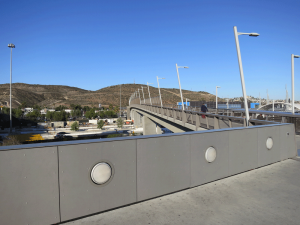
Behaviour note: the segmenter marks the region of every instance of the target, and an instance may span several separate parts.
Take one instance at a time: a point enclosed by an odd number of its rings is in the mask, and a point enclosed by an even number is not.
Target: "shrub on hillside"
[[[71,129],[71,130],[76,131],[80,130],[79,129],[79,127],[78,122],[74,122],[73,124],[72,122]]]

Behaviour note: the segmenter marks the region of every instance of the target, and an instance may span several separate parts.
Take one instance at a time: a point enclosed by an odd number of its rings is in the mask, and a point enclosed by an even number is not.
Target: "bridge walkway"
[[[149,200],[74,221],[65,223],[65,225],[87,225],[110,224],[118,225],[131,224],[143,225],[148,224],[163,225],[170,224],[174,225],[191,224],[227,224],[238,225],[242,224],[253,225],[261,224],[265,225],[272,224],[281,224],[298,225],[300,220],[299,207],[300,209],[300,180],[299,178],[300,162],[293,159],[283,161],[236,175],[220,180],[182,191]]]

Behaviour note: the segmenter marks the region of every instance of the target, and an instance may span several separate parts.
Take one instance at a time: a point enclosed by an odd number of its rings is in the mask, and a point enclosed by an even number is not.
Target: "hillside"
[[[12,83],[12,104],[13,108],[18,107],[22,102],[26,102],[30,106],[37,104],[41,106],[50,108],[62,105],[79,104],[83,106],[87,105],[90,106],[98,106],[98,104],[107,105],[111,104],[116,105],[120,105],[120,85],[116,85],[100,89],[96,91],[90,91],[74,87],[59,85],[45,85],[17,83]],[[127,106],[131,94],[144,86],[144,92],[145,98],[149,97],[147,86],[140,84],[122,84],[121,94],[122,106]],[[175,104],[180,101],[180,93],[179,89],[171,89],[161,88],[162,99],[164,104]],[[187,90],[183,90],[183,97],[190,99],[190,101],[206,100],[208,101],[215,98],[215,96],[206,92],[196,92]],[[9,102],[9,84],[0,84],[0,103],[4,104],[6,101]],[[150,86],[151,98],[159,96],[158,88]],[[141,99],[142,97],[142,91],[140,91]]]

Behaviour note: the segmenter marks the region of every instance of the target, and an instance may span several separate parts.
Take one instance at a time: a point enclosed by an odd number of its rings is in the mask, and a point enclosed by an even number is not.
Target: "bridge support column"
[[[161,129],[157,124],[147,117],[145,116],[143,116],[143,135],[147,135],[160,134],[162,133]]]
[[[140,127],[142,126],[141,122],[142,124],[142,117],[138,112],[134,111],[133,112],[134,124],[136,128]]]
[[[129,119],[133,117],[131,115],[132,111],[130,109],[129,105],[127,108],[127,120],[131,120]]]

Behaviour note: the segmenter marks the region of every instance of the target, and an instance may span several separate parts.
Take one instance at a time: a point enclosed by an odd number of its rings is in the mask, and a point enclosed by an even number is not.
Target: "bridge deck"
[[[300,161],[291,159],[223,179],[190,189],[168,195],[96,215],[70,222],[64,224],[69,225],[123,224],[229,224],[245,224],[250,225],[265,224],[299,224],[300,218],[300,181],[299,177],[300,165]]]

